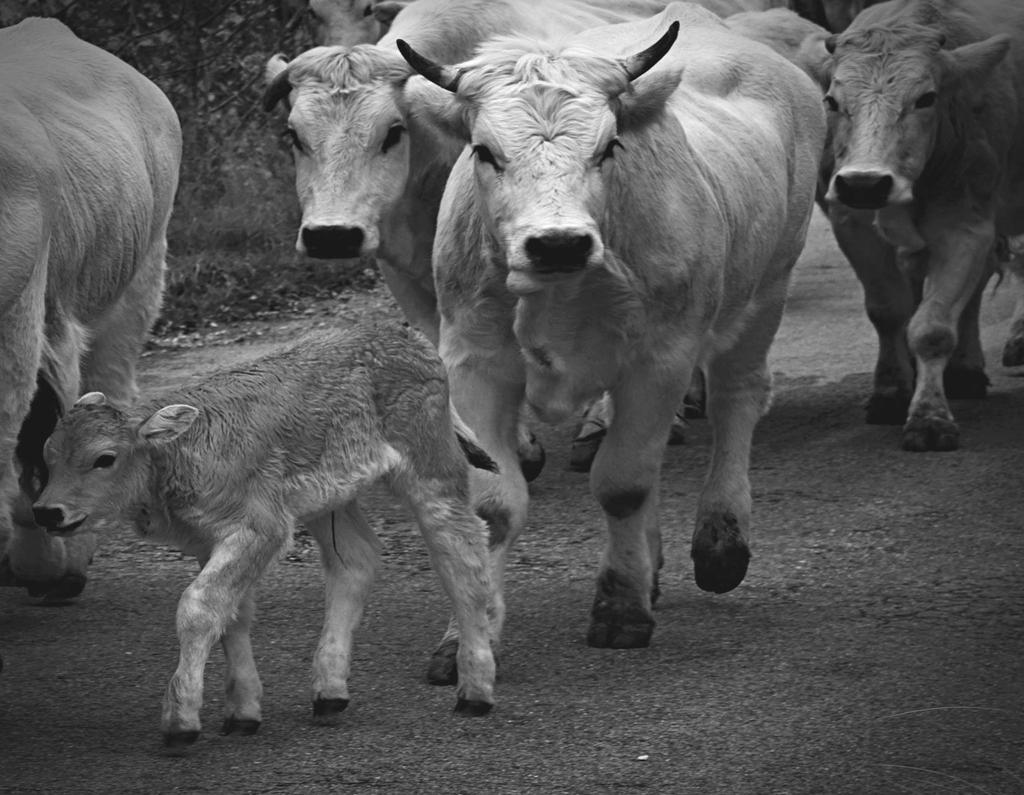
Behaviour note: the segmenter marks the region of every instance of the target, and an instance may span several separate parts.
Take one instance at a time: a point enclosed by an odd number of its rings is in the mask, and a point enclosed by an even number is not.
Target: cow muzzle
[[[55,535],[67,535],[73,532],[81,526],[88,516],[84,515],[77,516],[58,505],[53,506],[41,505],[37,503],[32,510],[34,520],[36,524],[46,529],[48,533]]]
[[[878,210],[888,205],[891,201],[895,181],[892,174],[883,171],[843,169],[835,174],[827,197],[828,201],[838,201],[850,208],[868,210]]]
[[[529,236],[523,243],[528,262],[537,274],[565,274],[577,272],[585,268],[595,247],[594,238],[589,232],[581,232],[557,230]]]
[[[306,255],[319,259],[352,259],[360,257],[364,252],[364,245],[367,236],[363,228],[356,226],[306,226],[301,229],[301,243]]]

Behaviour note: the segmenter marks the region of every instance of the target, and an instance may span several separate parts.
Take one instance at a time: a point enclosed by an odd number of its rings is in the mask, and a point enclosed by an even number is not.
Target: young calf
[[[249,644],[256,582],[289,543],[297,522],[302,521],[319,543],[326,583],[326,616],[313,667],[313,713],[326,722],[347,706],[352,637],[378,563],[379,543],[355,501],[358,493],[383,476],[411,508],[453,606],[459,633],[457,714],[482,715],[491,708],[495,670],[487,614],[490,587],[486,527],[467,507],[467,456],[476,466],[494,467],[451,410],[443,367],[431,344],[416,331],[382,324],[312,336],[285,350],[206,378],[127,414],[110,405],[101,393],[85,394],[57,426],[44,449],[50,479],[34,507],[37,521],[56,534],[130,526],[140,535],[170,543],[198,558],[202,570],[182,595],[176,615],[181,657],[163,700],[162,731],[168,747],[184,747],[199,737],[204,667],[212,646],[219,637],[227,660],[225,733],[252,734],[260,726],[262,689]]]

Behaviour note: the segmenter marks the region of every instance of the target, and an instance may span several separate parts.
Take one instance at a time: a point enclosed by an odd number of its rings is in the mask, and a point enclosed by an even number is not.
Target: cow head
[[[374,45],[361,45],[354,48],[322,47],[307,51],[289,63],[276,56],[268,62],[264,108],[269,111],[284,100],[289,108],[285,136],[293,152],[296,171],[296,187],[303,218],[296,245],[299,252],[316,258],[343,259],[375,254],[380,243],[380,218],[403,196],[410,170],[407,124],[401,103],[401,89],[411,71],[400,57]]]
[[[949,50],[944,34],[933,28],[916,22],[902,22],[886,27],[854,27],[827,40],[826,47],[832,55],[832,79],[825,100],[829,113],[835,164],[826,199],[858,209],[878,210],[891,205],[909,205],[915,198],[915,185],[935,151],[937,139],[958,104],[971,103],[971,87],[990,74],[1008,52],[1009,38],[1003,34]]]
[[[309,0],[307,9],[312,35],[317,45],[325,45],[351,47],[365,43],[369,44],[376,43],[388,29],[394,17],[406,3],[374,0]]]
[[[680,78],[679,72],[652,76],[633,88],[632,81],[649,70],[667,53],[677,36],[677,22],[655,44],[631,57],[613,58],[585,51],[557,50],[538,43],[514,39],[498,39],[480,48],[477,58],[457,66],[434,64],[401,40],[397,43],[405,59],[427,80],[455,94],[442,103],[425,103],[420,111],[434,116],[437,123],[471,146],[480,213],[503,252],[509,271],[507,286],[516,294],[538,290],[543,285],[604,263],[604,241],[601,233],[607,186],[614,168],[616,152],[624,146],[619,134],[660,114]]]
[[[145,521],[146,507],[150,499],[151,454],[154,447],[176,438],[191,426],[198,415],[198,410],[190,406],[174,405],[162,408],[145,419],[133,418],[109,403],[103,393],[93,392],[82,396],[67,415],[60,420],[44,447],[44,456],[49,472],[49,480],[33,506],[36,523],[55,534],[70,534],[84,525],[93,530],[130,525],[134,527]]]

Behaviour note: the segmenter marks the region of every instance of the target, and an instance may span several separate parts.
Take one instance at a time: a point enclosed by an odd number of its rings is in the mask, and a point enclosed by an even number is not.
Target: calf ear
[[[108,400],[105,394],[97,391],[93,391],[83,395],[74,403],[74,407],[90,405],[104,405],[108,404]]]
[[[619,94],[619,107],[617,117],[617,124],[620,132],[641,128],[662,112],[669,99],[680,83],[682,70],[657,72],[639,79],[632,85],[632,90]]]
[[[985,40],[965,45],[950,51],[940,51],[945,62],[947,74],[955,80],[971,80],[985,78],[1006,56],[1010,49],[1011,39],[1008,34],[997,34]]]
[[[163,407],[143,421],[139,428],[139,435],[148,441],[155,442],[168,442],[176,438],[189,429],[198,416],[199,410],[189,405],[177,404]]]
[[[382,2],[376,2],[373,6],[373,14],[376,20],[385,26],[389,27],[392,23],[396,15],[404,8],[407,3],[401,2],[386,1]]]

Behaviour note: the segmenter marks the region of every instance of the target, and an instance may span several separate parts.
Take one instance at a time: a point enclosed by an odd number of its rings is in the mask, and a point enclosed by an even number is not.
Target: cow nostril
[[[561,232],[553,232],[541,235],[529,237],[525,242],[525,250],[534,267],[541,271],[568,272],[582,269],[586,266],[588,258],[595,244],[591,235]]]
[[[302,231],[303,244],[309,256],[322,259],[351,259],[361,256],[365,235],[362,228],[354,226],[323,226],[321,227],[305,227]]]
[[[888,204],[894,181],[893,177],[888,174],[870,173],[853,173],[849,174],[837,174],[835,178],[836,195],[841,202],[856,209],[881,209]]]
[[[64,523],[64,516],[62,508],[42,507],[33,507],[33,517],[37,525],[46,528],[56,528],[61,527]]]

